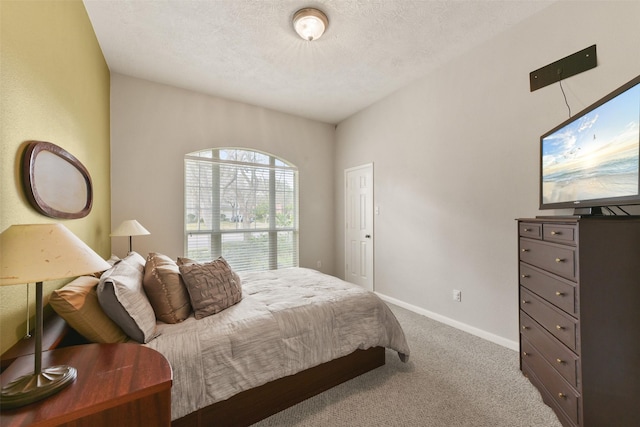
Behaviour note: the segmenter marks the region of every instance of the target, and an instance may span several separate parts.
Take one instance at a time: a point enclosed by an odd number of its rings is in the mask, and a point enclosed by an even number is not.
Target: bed
[[[184,307],[184,296],[196,291],[178,280],[176,287],[167,286],[166,275],[161,286],[145,287],[145,275],[150,274],[152,253],[146,260],[132,252],[99,278],[80,277],[51,296],[51,304],[59,315],[90,342],[134,340],[163,354],[171,365],[173,372],[172,401],[172,426],[248,425],[385,363],[385,348],[395,350],[403,362],[408,359],[410,351],[400,324],[389,309],[376,295],[357,286],[311,269],[295,268],[262,272],[235,273],[224,263],[225,275],[238,282],[240,296],[227,292],[225,307],[201,316],[197,301],[188,309]],[[159,257],[169,268],[173,279],[188,277],[183,269],[181,275],[166,257]],[[201,280],[207,281],[220,272],[197,268]],[[79,293],[85,293],[81,311],[70,296]],[[90,306],[92,310],[79,320],[78,313]],[[109,306],[115,300],[120,312]],[[62,307],[71,301],[75,308]],[[131,318],[122,321],[123,312]],[[149,308],[154,316],[151,324]],[[93,330],[85,330],[89,324]]]

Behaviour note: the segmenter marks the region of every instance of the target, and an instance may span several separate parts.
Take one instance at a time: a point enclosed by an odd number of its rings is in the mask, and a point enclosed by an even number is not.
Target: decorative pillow
[[[200,319],[221,311],[237,303],[242,299],[241,282],[239,277],[222,257],[204,264],[186,262],[184,258],[179,259],[179,269],[189,294],[191,303],[196,319]]]
[[[144,272],[145,260],[142,256],[135,252],[130,252],[128,256],[124,258],[101,276],[97,289],[98,300],[106,314],[131,338],[141,343],[147,343],[157,335],[155,314],[142,286]]]
[[[117,256],[118,255],[112,254],[110,258],[107,260],[106,260],[108,264],[112,266],[112,267],[116,264],[122,260]]]
[[[194,260],[189,258],[183,257],[178,257],[177,260],[177,265],[180,266],[190,264],[199,264],[199,261]]]
[[[119,257],[113,254],[111,256],[106,262],[112,267],[121,260]],[[101,271],[93,274],[93,276],[94,276],[99,279],[104,272],[105,271]]]
[[[129,340],[124,331],[105,314],[98,301],[96,287],[99,282],[99,278],[88,276],[80,276],[63,287],[52,292],[49,302],[53,309],[73,328],[90,342],[103,343],[110,343],[125,342]]]
[[[191,308],[189,300],[189,295],[182,279],[176,262],[164,255],[157,253],[150,253],[147,258],[144,271],[143,286],[145,292],[154,310],[156,318],[166,323],[178,323],[188,318],[191,312]]]

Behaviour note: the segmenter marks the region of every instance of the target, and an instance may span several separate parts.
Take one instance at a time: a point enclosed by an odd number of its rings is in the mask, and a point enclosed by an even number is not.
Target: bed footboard
[[[263,385],[240,393],[226,400],[211,405],[172,422],[172,427],[234,426],[232,427],[248,426],[331,388],[385,364],[385,349],[381,347],[375,347],[367,350],[358,350],[346,356],[325,363],[290,376],[275,380]]]

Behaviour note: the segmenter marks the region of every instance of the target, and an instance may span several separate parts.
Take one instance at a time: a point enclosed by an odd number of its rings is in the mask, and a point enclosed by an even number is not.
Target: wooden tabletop
[[[90,344],[70,347],[44,352],[42,356],[42,366],[69,365],[77,369],[77,379],[58,393],[45,399],[23,407],[9,410],[2,410],[0,417],[0,427],[25,426],[53,426],[123,405],[128,402],[171,389],[172,372],[168,361],[157,351],[132,342],[119,344]],[[2,373],[0,382],[3,386],[19,376],[34,372],[34,359],[32,355],[18,358]]]

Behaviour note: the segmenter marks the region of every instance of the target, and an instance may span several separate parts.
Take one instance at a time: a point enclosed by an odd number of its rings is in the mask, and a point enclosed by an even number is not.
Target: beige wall
[[[109,257],[110,251],[109,229],[110,225],[109,140],[109,73],[84,7],[81,1],[2,1],[0,3],[0,41],[1,45],[0,74],[0,230],[4,230],[13,224],[61,222],[101,255]],[[40,140],[52,142],[64,148],[80,160],[89,171],[93,181],[94,199],[93,209],[87,217],[75,220],[55,220],[39,214],[28,204],[21,187],[19,160],[25,144],[28,140]],[[0,353],[4,351],[25,335],[26,287],[17,285],[0,287]],[[61,283],[45,283],[45,296]],[[31,285],[31,311],[33,315],[34,285]]]
[[[112,185],[112,224],[115,228],[124,219],[136,219],[152,234],[133,238],[133,249],[144,256],[153,251],[163,253],[173,258],[184,255],[183,223],[184,213],[184,155],[190,152],[215,147],[247,147],[267,152],[290,161],[299,168],[300,202],[300,265],[315,268],[318,260],[322,262],[322,271],[333,273],[334,245],[333,194],[334,126],[237,102],[222,99],[114,73],[111,80]],[[114,237],[112,241],[114,254],[122,256],[128,251],[128,238]]]
[[[538,209],[539,136],[567,118],[568,112],[558,83],[530,93],[528,80],[529,72],[597,43],[598,67],[565,80],[564,85],[573,113],[578,111],[640,74],[640,25],[640,2],[559,2],[542,12],[338,125],[335,168],[336,220],[336,269],[342,277],[344,268],[343,221],[343,174],[345,168],[373,162],[375,171],[375,203],[381,211],[375,218],[375,290],[421,312],[513,348],[517,348],[518,330],[516,217],[541,215]],[[462,303],[452,301],[452,289],[462,290]]]

